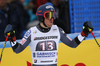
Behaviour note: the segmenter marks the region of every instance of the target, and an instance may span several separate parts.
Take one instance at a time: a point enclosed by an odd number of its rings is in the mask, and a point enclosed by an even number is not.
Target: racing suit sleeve
[[[77,36],[73,39],[72,39],[67,35],[65,33],[60,27],[59,29],[61,38],[60,39],[63,43],[70,47],[75,48],[83,41],[85,37],[84,38],[81,34]]]
[[[15,53],[19,53],[25,49],[29,44],[31,41],[31,30],[28,30],[25,34],[21,41],[19,43],[15,41],[14,42],[10,42],[12,48]]]

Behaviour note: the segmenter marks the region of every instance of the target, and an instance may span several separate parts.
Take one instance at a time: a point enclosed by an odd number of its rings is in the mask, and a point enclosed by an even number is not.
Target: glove
[[[6,38],[8,33],[10,34],[8,38],[8,40],[12,41],[12,42],[16,40],[15,33],[15,31],[12,25],[8,24],[5,29],[4,34]]]
[[[90,34],[91,33],[90,30],[94,31],[92,30],[94,29],[91,23],[91,21],[86,21],[85,23],[84,21],[83,28],[83,32],[82,30],[81,35],[87,37],[89,33]]]

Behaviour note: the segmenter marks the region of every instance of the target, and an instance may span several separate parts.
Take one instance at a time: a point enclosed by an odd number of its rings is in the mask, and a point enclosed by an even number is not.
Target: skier
[[[20,42],[16,42],[15,32],[14,29],[5,30],[5,34],[7,35],[7,33],[10,33],[9,39],[11,43],[11,46],[14,52],[19,53],[22,51],[29,45],[31,50],[32,58],[33,62],[33,66],[57,66],[58,49],[60,39],[64,44],[65,44],[70,47],[75,48],[83,41],[85,37],[87,37],[90,32],[89,29],[93,30],[93,27],[90,21],[86,21],[83,25],[84,26],[83,30],[78,36],[73,39],[69,38],[62,29],[53,24],[54,19],[56,18],[55,14],[55,10],[52,6],[45,4],[43,5],[41,5],[37,10],[36,14],[39,21],[39,24],[37,26],[33,27],[32,27],[26,32],[24,36]]]

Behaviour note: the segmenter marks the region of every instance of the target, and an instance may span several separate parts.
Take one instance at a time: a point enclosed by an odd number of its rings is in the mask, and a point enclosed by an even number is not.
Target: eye
[[[46,13],[45,16],[47,18],[49,18],[49,13]]]

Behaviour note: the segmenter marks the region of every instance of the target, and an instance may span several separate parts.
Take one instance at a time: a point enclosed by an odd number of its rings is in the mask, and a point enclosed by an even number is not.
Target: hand
[[[9,34],[8,40],[14,41],[13,38],[15,38],[15,31],[12,25],[8,24],[6,28],[5,29],[4,33],[5,37],[6,37],[9,32]]]
[[[91,23],[91,21],[86,21],[85,23],[84,21],[83,27],[83,31],[81,33],[82,36],[86,36],[87,38],[88,34],[90,34],[90,30],[94,31],[92,30],[94,29]]]

